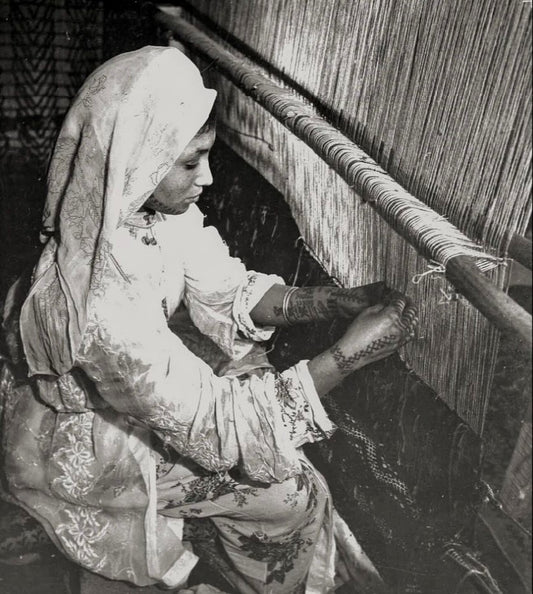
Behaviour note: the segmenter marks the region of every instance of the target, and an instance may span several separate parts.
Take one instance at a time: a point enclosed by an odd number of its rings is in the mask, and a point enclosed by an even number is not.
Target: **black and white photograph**
[[[531,594],[532,467],[531,370],[532,328],[532,0],[0,0],[0,594]]]

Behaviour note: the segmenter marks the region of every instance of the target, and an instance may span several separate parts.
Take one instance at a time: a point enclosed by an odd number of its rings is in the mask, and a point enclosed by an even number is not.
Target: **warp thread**
[[[471,255],[496,284],[503,287],[507,279],[497,255],[505,253],[507,237],[524,231],[530,212],[530,112],[528,105],[531,21],[523,6],[489,0],[490,8],[478,4],[428,3],[408,0],[400,12],[393,0],[328,3],[324,0],[309,0],[304,8],[287,0],[237,0],[223,7],[204,0],[197,0],[195,7],[236,38],[272,70],[269,82],[239,67],[243,59],[235,58],[236,74],[232,80],[244,83],[250,95],[260,97],[293,134],[216,72],[210,71],[225,108],[221,120],[238,124],[247,134],[276,139],[276,152],[246,136],[230,137],[230,145],[284,195],[308,247],[325,269],[345,287],[383,280],[400,290],[409,286],[412,298],[422,306],[420,324],[427,339],[406,347],[406,363],[478,432],[482,431],[499,336],[476,310],[433,282],[409,283],[426,263],[397,233],[413,242],[419,253],[444,265],[458,255]],[[320,113],[345,133],[337,136],[315,114]],[[327,161],[327,166],[299,138],[313,145]],[[284,88],[289,77],[301,95]],[[374,208],[355,198],[353,190]],[[329,168],[340,170],[343,180]],[[377,207],[386,224],[375,214]],[[458,307],[443,307],[444,302]]]

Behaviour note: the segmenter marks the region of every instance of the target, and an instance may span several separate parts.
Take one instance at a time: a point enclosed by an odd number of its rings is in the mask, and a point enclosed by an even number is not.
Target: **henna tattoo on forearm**
[[[313,321],[317,321],[330,319],[329,311],[325,305],[321,302],[315,303],[309,303],[297,301],[290,303],[287,309],[287,317],[291,323]]]
[[[336,317],[353,317],[353,314],[347,313],[350,310],[350,305],[358,304],[356,308],[351,308],[360,310],[369,304],[365,296],[365,293],[359,289],[344,289],[333,287],[305,287],[299,289],[296,293],[292,295],[287,311],[291,323],[310,321],[325,321],[333,319]]]
[[[349,356],[344,353],[338,345],[334,345],[330,350],[331,353],[338,369],[341,373],[346,375],[354,371],[354,365],[361,360],[393,344],[397,343],[398,339],[398,335],[390,335],[385,337],[374,340],[364,348]]]
[[[374,302],[378,291],[377,286],[381,286],[381,282],[366,286],[346,289],[337,287],[301,287],[291,295],[285,311],[286,319],[290,324],[313,321],[325,321],[340,317],[345,318],[352,318]],[[272,309],[274,316],[279,318],[283,316],[283,308],[276,305]]]
[[[286,308],[287,320],[291,323],[304,322],[316,320],[325,320],[330,318],[329,312],[326,303],[321,298],[321,294],[325,288],[321,287],[302,287],[292,294]]]

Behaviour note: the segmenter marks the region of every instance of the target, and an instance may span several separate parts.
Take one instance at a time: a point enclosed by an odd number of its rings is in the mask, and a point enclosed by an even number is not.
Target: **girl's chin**
[[[165,205],[161,203],[156,200],[151,199],[145,202],[144,206],[149,208],[157,212],[167,215],[175,215],[184,214],[189,208],[192,202],[188,203],[183,203],[172,207]]]
[[[166,214],[175,214],[177,215],[185,213],[189,208],[192,203],[186,203],[177,207],[172,211],[170,211]]]

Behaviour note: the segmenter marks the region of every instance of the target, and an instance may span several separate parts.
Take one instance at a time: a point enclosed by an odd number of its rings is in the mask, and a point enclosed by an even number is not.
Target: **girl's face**
[[[197,202],[205,186],[210,186],[213,180],[208,161],[209,153],[215,139],[215,132],[214,128],[193,138],[175,162],[171,169],[156,187],[151,197],[146,201],[145,206],[165,214],[177,215],[186,212],[191,204]]]

